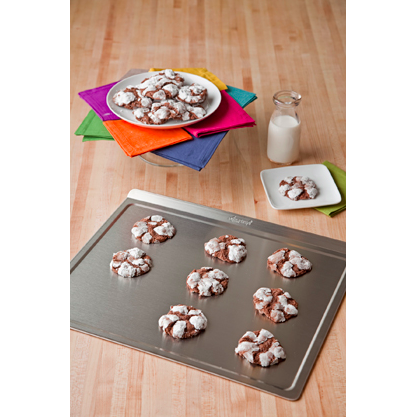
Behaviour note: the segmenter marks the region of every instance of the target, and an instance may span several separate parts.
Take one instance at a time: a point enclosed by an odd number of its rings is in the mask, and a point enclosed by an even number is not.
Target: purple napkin
[[[112,120],[116,120],[121,119],[113,113],[109,108],[106,103],[106,99],[108,91],[118,82],[113,82],[113,83],[92,89],[83,91],[78,93],[81,98],[86,101],[100,118],[103,121]]]

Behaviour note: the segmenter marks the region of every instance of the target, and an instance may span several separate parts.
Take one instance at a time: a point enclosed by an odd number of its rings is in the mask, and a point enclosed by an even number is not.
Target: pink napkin
[[[220,91],[222,98],[221,102],[217,110],[210,116],[206,119],[202,121],[183,128],[196,137],[201,137],[207,135],[239,128],[252,127],[256,125],[255,120],[252,119],[243,109],[225,90]]]

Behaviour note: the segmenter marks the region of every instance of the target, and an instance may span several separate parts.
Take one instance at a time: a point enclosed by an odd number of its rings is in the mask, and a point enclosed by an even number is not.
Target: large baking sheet
[[[345,292],[345,243],[320,236],[139,190],[132,190],[126,199],[75,257],[71,262],[71,328],[199,369],[291,400],[299,398],[330,326]],[[259,330],[263,328],[271,331],[287,352],[287,359],[278,365],[267,368],[253,366],[233,353],[240,337],[248,330]],[[202,310],[208,319],[207,329],[199,337],[178,341],[165,336],[158,328],[158,318],[169,311],[170,305],[185,304]],[[285,289],[299,304],[299,316],[281,324],[275,324],[255,312],[252,302],[253,293],[262,286]],[[186,277],[194,269],[204,266],[218,267],[230,277],[228,289],[218,297],[200,298],[186,289]],[[144,250],[153,260],[154,265],[150,272],[141,277],[129,279],[119,277],[109,269],[112,253],[136,246]],[[266,258],[276,250],[286,246],[298,251],[313,263],[312,271],[296,279],[286,279],[268,270],[266,266]],[[150,214],[160,214],[173,223],[177,230],[176,237],[159,245],[147,245],[132,238],[131,229],[136,221]],[[247,241],[248,257],[239,264],[228,264],[204,254],[203,244],[210,238],[230,233]]]

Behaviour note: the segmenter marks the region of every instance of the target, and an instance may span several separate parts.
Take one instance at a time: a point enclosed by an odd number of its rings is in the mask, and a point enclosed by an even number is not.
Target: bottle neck
[[[296,111],[296,107],[294,106],[285,106],[276,105],[276,108],[274,112],[273,117],[284,116],[289,116],[295,118],[299,124],[299,117]]]

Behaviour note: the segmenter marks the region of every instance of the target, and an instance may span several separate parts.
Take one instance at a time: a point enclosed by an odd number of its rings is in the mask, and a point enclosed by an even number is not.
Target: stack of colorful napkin
[[[78,93],[93,108],[76,131],[75,135],[84,135],[83,141],[102,140],[116,140],[126,154],[131,157],[151,151],[156,154],[199,171],[206,166],[220,143],[229,130],[238,128],[255,126],[255,121],[242,109],[257,98],[255,94],[226,85],[213,74],[203,68],[173,69],[177,71],[188,72],[205,77],[214,83],[221,90],[222,100],[218,109],[208,118],[183,129],[179,128],[166,130],[143,128],[121,120],[111,112],[106,103],[106,95],[115,83]],[[122,79],[147,71],[143,69],[132,69]],[[148,71],[160,71],[152,68]]]

